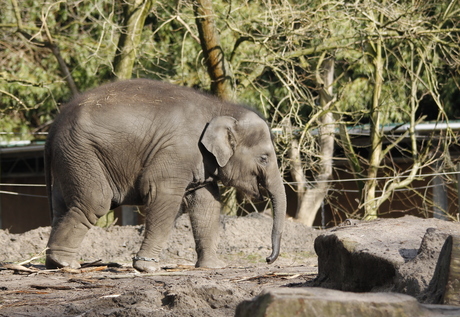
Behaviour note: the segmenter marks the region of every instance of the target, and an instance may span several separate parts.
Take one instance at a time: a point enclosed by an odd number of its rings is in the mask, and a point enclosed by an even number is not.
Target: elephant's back
[[[73,112],[77,113],[83,111],[94,113],[112,111],[127,111],[138,108],[145,109],[151,108],[156,109],[162,108],[169,109],[177,107],[181,108],[194,107],[207,108],[215,106],[220,102],[217,98],[187,87],[183,87],[160,81],[145,79],[134,79],[118,81],[102,85],[77,96],[64,106],[63,110],[68,109]]]
[[[78,142],[96,136],[115,139],[119,142],[124,139],[132,142],[137,138],[142,138],[159,140],[179,134],[182,138],[197,142],[208,121],[220,111],[220,106],[223,102],[216,98],[186,87],[178,86],[163,82],[144,79],[133,79],[108,83],[78,95],[61,108],[61,112],[57,117],[50,131],[49,139],[59,139],[64,138],[65,142],[59,143]]]
[[[174,124],[179,124],[184,120],[194,121],[195,125],[208,123],[211,118],[219,114],[224,103],[218,98],[187,87],[183,87],[159,81],[144,79],[133,79],[108,83],[76,96],[61,109],[61,114],[57,120],[67,121],[71,125],[77,124],[84,125],[92,124],[99,125],[112,124],[123,125],[136,124],[137,120],[146,121],[152,121],[152,124],[163,124],[167,122]]]
[[[198,141],[207,123],[214,117],[221,115],[230,115],[236,118],[248,111],[246,108],[223,101],[218,98],[196,90],[159,81],[144,79],[133,79],[108,83],[78,95],[62,107],[60,115],[56,119],[50,132],[51,138],[53,134],[77,139],[81,136],[75,136],[75,131],[85,137],[92,135],[107,135],[125,140],[127,135],[132,136],[150,131],[155,134],[155,138],[177,135],[192,142]]]

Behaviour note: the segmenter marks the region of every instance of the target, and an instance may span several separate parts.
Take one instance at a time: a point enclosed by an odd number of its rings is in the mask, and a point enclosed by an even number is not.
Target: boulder
[[[236,310],[235,317],[272,317],[295,316],[301,317],[314,316],[329,317],[344,316],[363,317],[374,316],[387,317],[397,316],[401,317],[448,316],[460,316],[460,308],[446,306],[436,305],[425,306],[418,303],[416,299],[410,296],[396,293],[353,293],[321,288],[307,288],[284,288],[272,289],[265,291],[252,300],[243,302],[238,305]]]
[[[411,216],[395,219],[380,219],[368,222],[349,222],[345,225],[330,229],[315,239],[314,247],[318,257],[318,276],[313,285],[340,290],[356,292],[368,292],[391,291],[410,295],[425,303],[456,303],[448,300],[446,289],[452,289],[450,293],[458,292],[458,273],[453,272],[458,265],[454,265],[455,259],[451,260],[452,250],[458,250],[457,234],[460,234],[460,224],[436,219],[423,219]]]

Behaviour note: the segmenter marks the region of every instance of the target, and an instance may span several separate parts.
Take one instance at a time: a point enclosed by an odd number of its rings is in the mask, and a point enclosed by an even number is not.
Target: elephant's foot
[[[195,267],[212,268],[221,268],[226,267],[226,263],[218,258],[216,257],[212,257],[214,258],[209,258],[199,259],[196,264]]]
[[[157,260],[148,258],[143,258],[137,256],[133,258],[133,267],[140,272],[151,273],[158,271],[161,269],[160,265],[159,265]]]
[[[53,269],[67,267],[74,269],[76,269],[80,268],[80,263],[76,260],[75,255],[77,254],[73,253],[66,252],[52,251],[48,250],[46,257],[46,262],[45,264],[47,269]]]

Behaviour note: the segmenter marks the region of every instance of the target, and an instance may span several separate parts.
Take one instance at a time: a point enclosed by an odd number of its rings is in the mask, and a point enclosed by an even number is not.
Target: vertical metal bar
[[[433,204],[434,202],[433,211],[433,217],[439,219],[448,220],[447,214],[448,210],[447,193],[447,189],[442,175],[439,174],[442,172],[442,164],[437,162],[436,167],[436,171],[439,175],[434,176],[433,183],[434,184],[433,191]]]
[[[121,220],[122,225],[137,225],[138,223],[136,208],[138,207],[132,206],[122,206],[121,208],[122,218],[122,222]]]

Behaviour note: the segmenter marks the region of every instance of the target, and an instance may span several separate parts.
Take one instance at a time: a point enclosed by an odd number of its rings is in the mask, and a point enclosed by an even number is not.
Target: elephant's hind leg
[[[47,269],[66,267],[75,268],[79,268],[80,265],[76,258],[79,247],[84,237],[91,225],[88,221],[81,221],[86,218],[78,208],[71,208],[60,220],[56,221],[52,228],[49,241],[47,246],[46,265]]]
[[[64,267],[77,268],[81,267],[77,258],[78,251],[84,237],[88,231],[96,222],[98,218],[108,212],[110,205],[110,200],[108,197],[104,198],[102,194],[98,192],[80,191],[81,195],[77,198],[73,197],[72,201],[66,203],[62,201],[53,204],[55,219],[53,219],[53,224],[47,247],[46,264],[47,269]]]

